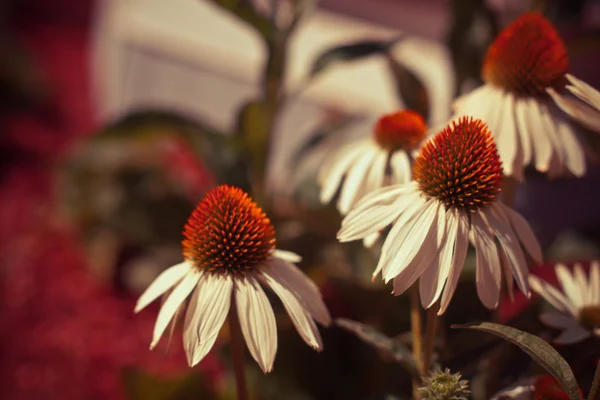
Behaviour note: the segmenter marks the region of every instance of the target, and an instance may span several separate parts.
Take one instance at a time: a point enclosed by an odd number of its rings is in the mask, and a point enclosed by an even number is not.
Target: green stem
[[[437,312],[438,308],[437,303],[433,306],[427,310],[427,316],[426,329],[424,349],[423,360],[421,367],[421,373],[423,376],[427,376],[431,368],[435,339],[437,328],[438,317]]]
[[[418,290],[418,284],[414,283],[409,289],[410,297],[410,310],[411,326],[412,342],[413,358],[421,371],[422,356],[423,350],[422,335],[423,337],[422,326],[422,320],[421,309]],[[413,399],[419,399],[420,397],[418,390],[421,381],[415,376],[412,381]]]

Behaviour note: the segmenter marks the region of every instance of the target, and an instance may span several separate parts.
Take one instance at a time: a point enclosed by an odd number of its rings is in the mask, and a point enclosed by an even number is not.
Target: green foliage
[[[453,325],[452,328],[477,330],[487,332],[493,334],[518,346],[530,356],[553,376],[555,377],[568,394],[571,400],[580,400],[578,384],[573,372],[568,364],[552,346],[537,336],[530,334],[508,326],[487,322],[465,325]]]

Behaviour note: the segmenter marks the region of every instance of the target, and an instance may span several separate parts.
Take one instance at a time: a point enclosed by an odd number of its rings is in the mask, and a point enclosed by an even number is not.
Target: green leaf
[[[260,14],[255,8],[251,1],[245,0],[211,0],[214,4],[229,12],[243,21],[252,27],[264,38],[269,41],[272,40],[276,33],[276,26],[270,21],[268,17]]]
[[[487,322],[478,323],[463,325],[452,325],[452,328],[459,329],[467,329],[487,332],[495,335],[518,346],[552,375],[556,378],[568,395],[571,400],[580,400],[579,388],[575,377],[569,365],[552,346],[537,336],[503,325]]]
[[[397,362],[404,366],[413,377],[420,377],[417,366],[409,349],[402,344],[383,334],[371,326],[359,322],[344,318],[337,318],[335,324],[352,333],[365,342],[385,354],[388,355]]]
[[[318,74],[322,72],[327,68],[336,63],[353,61],[361,59],[368,56],[385,53],[402,38],[400,36],[391,40],[383,41],[366,40],[348,44],[340,45],[324,51],[317,56],[313,62],[309,77],[313,78]]]
[[[429,117],[429,100],[427,91],[425,87],[418,77],[390,55],[388,55],[387,58],[389,68],[395,81],[398,95],[403,101],[407,108],[417,112],[427,121]]]

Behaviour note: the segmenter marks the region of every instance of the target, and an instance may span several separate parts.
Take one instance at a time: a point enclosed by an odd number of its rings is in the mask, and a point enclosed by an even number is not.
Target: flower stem
[[[434,345],[437,328],[438,317],[437,312],[438,308],[437,303],[431,307],[427,310],[427,314],[426,329],[424,349],[423,360],[421,367],[421,373],[423,376],[427,376],[431,368],[433,352]]]
[[[409,289],[410,295],[410,309],[411,327],[412,341],[413,357],[417,365],[420,368],[422,361],[422,321],[420,301],[418,290],[418,286],[415,282]],[[418,389],[420,384],[419,379],[413,378],[412,384],[413,388],[413,399],[420,399]]]
[[[592,385],[588,399],[589,400],[600,400],[600,361],[599,361],[596,369]]]
[[[232,304],[228,318],[230,334],[230,348],[236,384],[237,400],[248,400],[248,394],[244,366],[244,344],[240,325],[235,304]]]

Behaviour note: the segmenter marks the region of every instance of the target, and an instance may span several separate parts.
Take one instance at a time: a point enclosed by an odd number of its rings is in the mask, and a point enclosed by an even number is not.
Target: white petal
[[[573,276],[574,280],[579,288],[580,294],[582,301],[583,306],[592,305],[588,296],[588,281],[586,277],[585,273],[580,263],[575,263],[573,270],[574,271]]]
[[[322,189],[320,195],[320,201],[323,203],[328,203],[332,199],[340,185],[342,178],[348,171],[358,157],[362,154],[363,150],[362,142],[355,144],[350,148],[341,149],[339,157],[333,163],[332,167],[323,169],[328,173],[322,172],[319,177],[319,181],[322,182]]]
[[[569,312],[573,315],[577,315],[577,310],[567,297],[553,286],[533,275],[529,275],[529,280],[532,290],[539,294],[541,296],[559,311]]]
[[[312,280],[294,265],[273,258],[262,267],[263,274],[267,275],[278,281],[294,294],[295,297],[303,304],[304,308],[308,310],[315,320],[325,326],[329,326],[331,322],[331,318],[328,310],[323,301],[321,293],[319,289]]]
[[[521,146],[523,160],[522,161],[522,168],[530,164],[532,156],[532,146],[531,137],[529,133],[529,129],[536,129],[528,126],[528,118],[527,114],[529,110],[527,102],[535,100],[527,98],[520,98],[516,100],[515,109],[515,118],[517,125]]]
[[[273,256],[288,262],[291,263],[298,263],[302,261],[302,257],[299,255],[293,252],[279,249],[275,249],[271,252]]]
[[[431,268],[437,268],[440,262],[436,258],[440,251],[445,245],[447,236],[446,233],[446,213],[443,205],[439,205],[430,229],[420,249],[413,259],[394,279],[394,294],[399,295],[407,289],[426,271]]]
[[[233,278],[227,275],[205,274],[199,284],[195,294],[196,302],[193,316],[189,324],[186,322],[184,329],[184,345],[189,365],[193,366],[199,363],[203,359],[213,346],[224,323],[229,311],[231,302],[233,285]]]
[[[506,284],[508,294],[511,301],[514,301],[514,279],[510,267],[509,262],[504,252],[500,252],[500,256],[502,268]]]
[[[176,311],[189,295],[196,286],[201,275],[195,271],[192,270],[184,277],[180,284],[176,286],[161,308],[156,321],[154,329],[152,342],[150,346],[152,350],[157,344]]]
[[[527,280],[528,274],[528,266],[520,245],[513,230],[499,206],[496,202],[492,206],[482,210],[481,215],[483,219],[487,221],[488,227],[495,233],[508,260],[513,274],[521,291],[527,296],[529,296],[529,289]]]
[[[393,183],[401,184],[406,183],[410,181],[412,176],[412,170],[410,161],[408,155],[405,151],[400,150],[395,152],[392,156],[390,161],[390,165],[393,179],[392,180]]]
[[[585,101],[591,106],[600,111],[600,93],[590,85],[579,79],[570,74],[565,75],[572,84],[572,86],[568,85],[566,88],[581,99]]]
[[[417,195],[412,184],[405,185],[397,185],[385,187],[374,192],[366,196],[358,203],[355,206],[342,221],[341,228],[337,235],[338,240],[343,242],[361,239],[373,233],[378,232],[389,224],[403,212],[406,207],[410,205],[413,200]]]
[[[373,278],[382,271],[383,267],[391,262],[395,254],[392,250],[401,243],[396,241],[401,239],[402,235],[405,235],[402,230],[410,229],[416,220],[424,211],[427,205],[426,200],[420,196],[410,196],[410,201],[399,217],[394,223],[383,244],[379,261],[377,266],[373,274]]]
[[[338,209],[342,214],[346,214],[355,203],[358,200],[365,194],[366,179],[369,168],[378,152],[379,151],[375,148],[371,146],[366,148],[361,156],[351,168],[348,173],[344,182],[343,187],[338,202]]]
[[[462,211],[455,211],[457,223],[457,234],[452,263],[444,289],[441,300],[438,315],[442,315],[446,310],[455,291],[457,286],[467,253],[469,240],[469,223],[467,215]]]
[[[520,141],[517,140],[516,131],[516,122],[514,119],[514,98],[512,94],[508,92],[506,92],[503,97],[502,114],[498,122],[497,132],[496,134],[497,138],[496,142],[498,151],[502,158],[502,162],[505,175],[510,176],[513,174],[513,166],[517,150],[520,145]]]
[[[478,295],[482,302],[487,308],[492,309],[496,308],[499,302],[501,283],[501,267],[497,249],[492,236],[486,226],[478,211],[477,213],[471,215],[471,231],[472,241],[476,250],[476,284]]]
[[[564,292],[572,304],[578,309],[584,306],[584,299],[581,292],[582,288],[580,288],[574,278],[571,274],[567,267],[562,264],[557,264],[555,270]]]
[[[560,137],[559,127],[555,122],[549,107],[545,102],[543,103],[538,103],[542,118],[542,128],[546,134],[551,144],[552,154],[547,173],[550,178],[561,176],[564,172],[565,155],[562,141]]]
[[[543,258],[540,245],[528,222],[518,213],[505,205],[501,203],[498,203],[498,209],[505,214],[516,233],[518,238],[532,258],[538,263],[541,263]]]
[[[190,269],[190,265],[186,260],[165,270],[153,281],[140,297],[138,300],[134,310],[136,313],[138,312],[171,288],[185,276]]]
[[[294,293],[285,286],[286,282],[278,282],[277,279],[269,274],[269,269],[262,274],[265,281],[273,290],[281,300],[297,330],[308,345],[319,350],[323,347],[320,335],[311,315],[305,308],[303,304],[298,300]]]
[[[419,252],[420,249],[425,246],[434,253],[438,250],[435,245],[435,238],[437,235],[437,220],[440,203],[436,200],[430,200],[423,212],[416,216],[413,224],[400,231],[398,235],[394,237],[394,243],[395,253],[392,258],[388,252],[387,257],[388,261],[383,265],[382,270],[383,277],[386,283],[393,279],[403,271],[411,262]]]
[[[277,335],[275,317],[271,306],[265,293],[256,280],[256,279],[250,276],[236,278],[234,284],[235,300],[242,332],[250,352],[252,356],[260,366],[264,373],[269,373],[272,369],[277,349]]]
[[[591,332],[582,327],[578,325],[574,325],[560,335],[555,339],[553,341],[554,343],[567,345],[568,344],[573,344],[585,340],[591,336]]]
[[[549,312],[540,314],[540,319],[544,324],[554,328],[561,328],[565,329],[577,324],[577,321],[574,320],[573,316],[562,313],[556,312]]]
[[[453,263],[453,257],[456,245],[458,217],[455,210],[451,210],[445,213],[447,219],[446,226],[447,230],[446,235],[446,241],[443,247],[436,256],[436,258],[428,270],[424,272],[420,279],[420,294],[422,306],[426,309],[430,307],[439,299]]]
[[[536,100],[526,102],[528,108],[527,113],[528,118],[527,125],[530,128],[528,133],[531,137],[531,141],[533,145],[533,152],[535,156],[535,165],[537,170],[541,172],[547,172],[549,168],[552,155],[552,148],[551,143],[545,134],[533,133],[539,131],[544,125],[542,114]]]
[[[375,156],[366,178],[366,185],[364,191],[365,194],[369,193],[375,190],[380,188],[384,185],[384,181],[388,156],[387,151],[380,150],[375,153]]]
[[[600,133],[600,113],[598,110],[578,101],[562,96],[554,91],[554,90],[550,88],[546,90],[552,97],[556,105],[568,115],[587,128]]]
[[[589,281],[589,297],[592,304],[600,305],[600,263],[597,261],[593,261],[590,266]]]
[[[379,231],[371,234],[363,238],[363,246],[366,248],[371,248],[377,241],[380,237],[381,235]]]
[[[582,177],[586,172],[586,168],[585,151],[576,134],[570,124],[564,121],[563,118],[555,116],[555,123],[558,129],[558,133],[562,142],[562,148],[565,155],[565,163],[570,171],[577,177]]]

